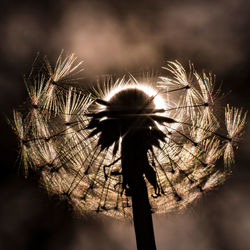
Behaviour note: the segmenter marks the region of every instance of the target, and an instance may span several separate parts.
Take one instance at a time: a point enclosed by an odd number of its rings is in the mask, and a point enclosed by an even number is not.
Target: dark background
[[[17,158],[18,154],[17,141],[6,120],[12,116],[12,109],[19,106],[26,99],[25,88],[22,80],[23,74],[28,74],[38,51],[42,55],[47,54],[53,63],[63,48],[67,53],[74,52],[80,59],[85,61],[83,76],[87,79],[93,79],[102,74],[136,72],[149,69],[158,69],[168,61],[176,59],[188,66],[188,59],[195,63],[197,69],[204,69],[216,73],[218,84],[223,83],[223,91],[230,94],[225,98],[225,102],[249,110],[250,61],[249,46],[250,4],[249,0],[186,1],[182,0],[170,1],[55,1],[27,1],[1,1],[0,30],[0,81],[1,123],[0,204],[0,249],[49,249],[72,250],[89,249],[135,249],[135,241],[132,224],[128,222],[120,222],[109,218],[97,216],[78,218],[72,214],[69,207],[55,198],[51,198],[30,179],[25,179],[18,169]],[[155,233],[158,249],[185,250],[193,249],[204,250],[243,250],[250,249],[250,177],[249,156],[250,124],[248,121],[243,139],[236,153],[236,164],[231,177],[223,186],[212,192],[181,214],[154,216]]]

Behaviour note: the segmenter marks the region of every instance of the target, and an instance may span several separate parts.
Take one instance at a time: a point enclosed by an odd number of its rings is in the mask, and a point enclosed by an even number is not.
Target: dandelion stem
[[[133,216],[135,232],[136,236],[137,248],[139,250],[143,250],[147,249],[152,250],[156,249],[154,234],[153,224],[152,220],[152,216],[150,208],[149,200],[148,199],[148,195],[145,182],[141,181],[139,182],[143,185],[138,185],[138,189],[135,191],[139,193],[138,195],[132,195],[133,212]]]
[[[145,169],[149,166],[147,155],[147,149],[139,142],[142,138],[143,133],[137,132],[130,132],[123,138],[122,145],[122,164],[123,178],[126,178],[125,183],[127,183],[130,188],[125,191],[130,192],[126,195],[131,195],[132,199],[133,214],[134,226],[136,236],[137,248],[140,250],[146,250],[144,249],[152,250],[156,249],[153,226],[152,217],[151,207],[149,202],[148,193],[144,177]]]

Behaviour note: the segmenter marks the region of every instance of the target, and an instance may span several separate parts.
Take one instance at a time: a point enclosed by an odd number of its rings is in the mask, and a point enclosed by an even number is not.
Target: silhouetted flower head
[[[243,111],[228,105],[225,110],[225,123],[221,121],[221,108],[217,101],[218,92],[215,88],[214,75],[204,73],[198,74],[191,63],[188,73],[179,62],[169,62],[166,68],[166,76],[160,76],[157,81],[150,79],[137,80],[132,77],[119,79],[114,82],[108,81],[87,90],[82,90],[78,87],[70,87],[70,83],[74,83],[74,75],[78,70],[80,63],[76,64],[76,58],[73,54],[64,59],[61,55],[53,69],[46,59],[46,66],[35,75],[26,79],[27,90],[29,99],[26,112],[14,111],[14,127],[20,143],[20,153],[27,176],[30,168],[39,173],[41,182],[48,192],[69,200],[75,210],[83,214],[91,212],[101,212],[117,218],[127,218],[132,215],[130,189],[129,182],[122,168],[121,159],[126,153],[126,149],[121,147],[123,141],[128,133],[133,134],[136,147],[147,154],[145,161],[146,166],[143,172],[148,191],[149,199],[152,211],[158,213],[166,213],[182,209],[206,192],[222,183],[230,172],[231,165],[234,161],[234,149],[243,131],[246,115]],[[225,167],[216,167],[216,163],[220,157],[224,159]]]

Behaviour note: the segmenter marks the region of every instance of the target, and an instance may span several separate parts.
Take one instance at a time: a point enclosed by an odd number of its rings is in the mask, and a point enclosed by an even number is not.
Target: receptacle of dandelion
[[[13,126],[19,141],[21,162],[27,178],[30,170],[38,173],[42,185],[48,192],[68,201],[77,214],[101,213],[119,219],[134,219],[138,249],[146,249],[140,239],[142,233],[152,239],[146,245],[155,250],[151,213],[168,213],[181,210],[211,190],[223,183],[230,174],[234,161],[234,150],[242,135],[247,113],[240,109],[229,106],[223,107],[217,104],[219,93],[213,74],[198,73],[191,63],[187,71],[178,61],[168,63],[164,68],[165,74],[157,77],[137,79],[130,75],[117,79],[108,78],[94,87],[83,89],[75,84],[75,75],[81,71],[82,63],[78,62],[74,53],[65,57],[61,53],[54,67],[45,58],[45,63],[37,73],[35,72],[25,79],[28,95],[28,99],[24,111],[13,110]],[[224,168],[218,167],[216,163],[223,158]]]

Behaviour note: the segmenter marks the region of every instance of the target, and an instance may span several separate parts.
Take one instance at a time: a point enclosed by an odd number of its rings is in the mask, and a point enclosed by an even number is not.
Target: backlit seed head
[[[53,69],[46,58],[46,69],[26,82],[30,105],[24,114],[14,110],[14,122],[13,126],[20,143],[20,152],[26,176],[29,168],[40,173],[41,182],[49,193],[56,194],[63,199],[67,199],[78,213],[100,212],[118,218],[129,218],[132,214],[130,195],[124,191],[124,183],[121,164],[121,144],[126,134],[132,132],[143,131],[144,136],[138,143],[138,148],[146,148],[150,169],[155,175],[157,182],[154,186],[149,174],[145,178],[152,212],[165,213],[181,210],[205,192],[212,189],[222,183],[230,172],[231,165],[234,161],[234,148],[242,134],[247,114],[241,110],[227,106],[225,113],[225,124],[221,124],[218,119],[215,110],[218,110],[216,99],[218,93],[215,89],[214,77],[210,74],[198,74],[191,64],[188,74],[179,62],[170,62],[165,69],[170,72],[171,76],[160,76],[158,82],[149,79],[137,80],[132,77],[119,79],[115,82],[100,84],[91,90],[80,90],[69,86],[72,76],[79,68],[80,63],[75,63],[76,58],[73,54],[65,58],[61,54]],[[216,168],[216,161],[223,156],[226,168]],[[222,131],[223,125],[227,130]]]

